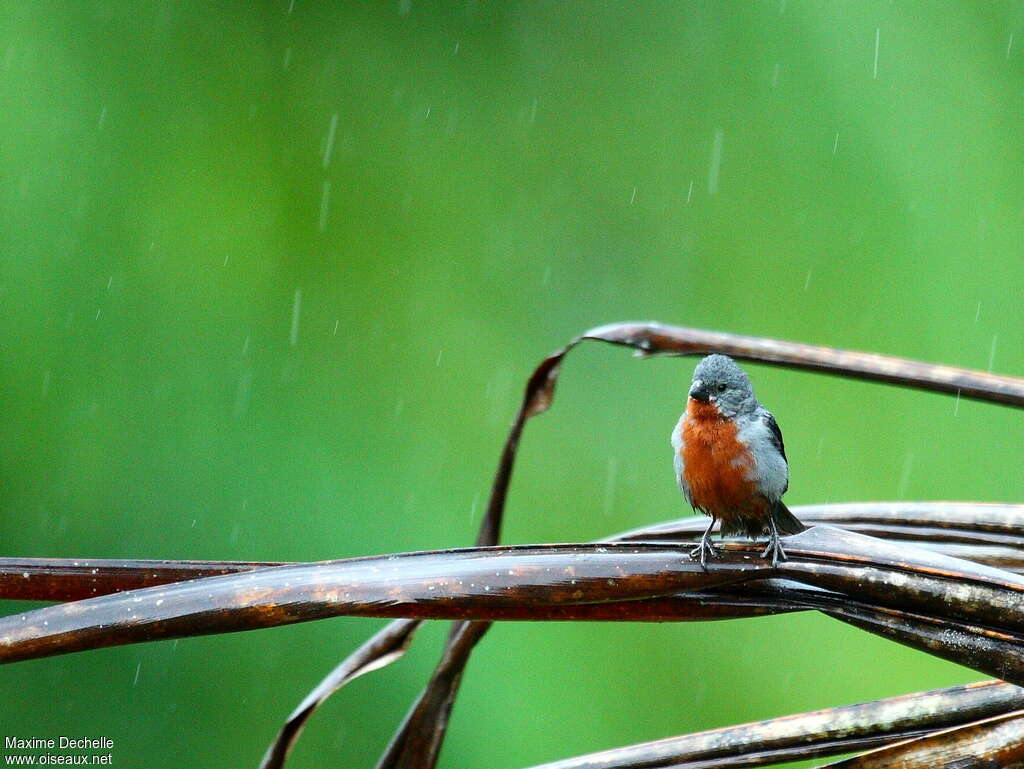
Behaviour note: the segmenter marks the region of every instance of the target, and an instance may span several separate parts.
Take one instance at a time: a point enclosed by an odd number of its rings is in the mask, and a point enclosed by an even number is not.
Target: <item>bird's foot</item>
[[[701,540],[699,544],[691,549],[689,553],[690,558],[694,560],[699,560],[702,568],[707,571],[706,560],[709,556],[713,558],[718,557],[719,551],[709,539],[705,536]]]
[[[763,558],[771,558],[772,567],[777,567],[779,562],[788,560],[778,535],[773,535],[769,540],[768,544],[761,554]]]

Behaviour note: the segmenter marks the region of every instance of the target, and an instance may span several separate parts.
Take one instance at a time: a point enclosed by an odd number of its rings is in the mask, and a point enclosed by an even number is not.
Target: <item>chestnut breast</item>
[[[682,446],[680,450],[684,465],[684,479],[689,487],[694,506],[715,517],[730,518],[735,515],[765,512],[765,500],[757,493],[755,481],[749,479],[753,465],[753,458],[745,446],[738,440],[736,426],[732,421],[724,418],[713,404],[689,399],[682,429]]]

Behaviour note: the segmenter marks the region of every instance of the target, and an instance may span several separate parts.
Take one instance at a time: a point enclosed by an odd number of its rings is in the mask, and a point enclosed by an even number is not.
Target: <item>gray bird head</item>
[[[751,385],[745,372],[730,357],[719,354],[714,354],[704,358],[695,369],[689,397],[701,402],[714,404],[723,416],[730,417],[754,411],[758,405]]]

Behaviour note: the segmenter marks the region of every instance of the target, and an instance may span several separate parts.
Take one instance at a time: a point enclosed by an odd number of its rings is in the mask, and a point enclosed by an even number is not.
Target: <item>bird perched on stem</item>
[[[729,356],[714,354],[703,358],[695,369],[686,408],[672,434],[675,468],[680,488],[692,507],[712,518],[699,543],[689,554],[705,565],[707,556],[716,556],[718,551],[709,538],[716,521],[721,521],[722,536],[745,534],[753,539],[768,533],[770,541],[761,556],[771,558],[773,566],[786,557],[778,536],[798,533],[806,529],[780,499],[788,487],[788,465],[781,432],[772,414],[757,401],[746,373]]]

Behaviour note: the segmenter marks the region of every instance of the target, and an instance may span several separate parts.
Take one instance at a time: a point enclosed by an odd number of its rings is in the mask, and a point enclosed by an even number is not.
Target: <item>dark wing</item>
[[[764,410],[762,418],[769,430],[772,444],[779,452],[788,465],[788,459],[786,456],[783,438],[781,431],[773,415],[769,411]],[[786,482],[786,488],[783,490],[783,494],[788,488],[788,476]]]
[[[783,438],[781,431],[773,415],[769,411],[764,411],[763,415],[763,419],[766,425],[769,429],[772,436],[772,442],[775,447],[780,453],[784,459],[788,460],[786,456]]]

